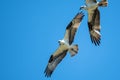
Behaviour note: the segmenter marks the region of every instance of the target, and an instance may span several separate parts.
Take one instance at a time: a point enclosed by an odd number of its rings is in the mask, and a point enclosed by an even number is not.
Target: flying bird
[[[66,28],[66,31],[63,39],[58,41],[59,42],[59,46],[57,50],[52,54],[49,60],[46,68],[44,72],[46,77],[51,77],[51,76],[53,72],[57,66],[63,59],[66,55],[68,51],[70,53],[71,57],[76,56],[74,55],[78,53],[78,45],[76,44],[72,44],[72,43],[74,39],[74,37],[79,26],[81,21],[82,21],[82,20],[84,16],[85,15],[81,12],[77,14],[68,25]]]
[[[97,46],[101,45],[100,44],[101,37],[100,30],[101,26],[100,28],[100,11],[98,9],[99,6],[106,7],[108,3],[107,0],[102,0],[99,2],[98,2],[95,0],[85,0],[85,5],[80,7],[80,9],[82,9],[87,10],[88,14],[88,25],[90,36],[92,43],[93,43]]]

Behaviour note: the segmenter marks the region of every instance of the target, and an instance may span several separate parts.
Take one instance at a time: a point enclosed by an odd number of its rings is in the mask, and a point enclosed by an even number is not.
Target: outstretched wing
[[[66,34],[65,32],[64,40],[68,42],[69,44],[73,44],[72,43],[74,39],[75,34],[79,26],[81,21],[82,21],[84,14],[81,12],[77,14],[68,25],[66,29]]]
[[[66,55],[68,50],[66,49],[61,45],[60,46],[57,50],[56,50],[54,54],[52,55],[51,56],[48,62],[48,64],[44,72],[46,77],[51,77],[51,76],[53,72],[57,66],[63,59]]]
[[[101,38],[100,29],[100,13],[98,9],[97,8],[92,12],[88,12],[88,23],[89,31],[92,43],[96,44],[94,45],[99,45],[100,43]]]

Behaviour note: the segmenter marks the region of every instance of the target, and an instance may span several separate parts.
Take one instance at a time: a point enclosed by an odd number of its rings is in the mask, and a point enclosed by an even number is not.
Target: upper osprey
[[[59,40],[59,47],[51,56],[48,62],[48,64],[45,70],[45,76],[50,77],[52,73],[56,67],[62,60],[66,55],[69,50],[69,54],[70,52],[71,56],[75,56],[73,55],[77,54],[78,50],[78,45],[77,44],[73,45],[72,44],[72,43],[74,39],[75,34],[79,26],[81,21],[82,21],[84,14],[82,13],[78,13],[72,20],[68,25],[66,29],[66,32],[63,39],[61,40]]]
[[[80,9],[83,9],[88,11],[88,23],[89,31],[92,43],[96,44],[94,45],[99,45],[100,43],[101,38],[100,29],[100,13],[98,9],[98,6],[107,6],[108,3],[107,0],[102,0],[99,2],[98,2],[95,0],[85,0],[86,2],[85,6],[81,6]]]

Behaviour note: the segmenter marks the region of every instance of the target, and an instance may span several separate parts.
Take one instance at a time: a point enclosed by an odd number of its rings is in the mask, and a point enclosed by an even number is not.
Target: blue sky
[[[108,7],[104,8],[99,8],[101,13],[101,29],[102,39],[100,47],[96,47],[91,43],[88,31],[87,22],[87,14],[85,11],[85,16],[79,28],[75,38],[74,43],[77,43],[79,46],[79,53],[75,56],[71,58],[69,54],[68,54],[62,62],[58,65],[51,78],[46,78],[44,75],[44,70],[47,64],[49,58],[52,53],[57,49],[58,45],[58,40],[63,38],[65,31],[65,29],[68,24],[78,11],[80,6],[84,4],[84,0],[0,0],[0,68],[0,80],[79,80],[120,80],[120,34],[119,13],[120,15],[119,5],[120,1],[109,0],[109,4]]]

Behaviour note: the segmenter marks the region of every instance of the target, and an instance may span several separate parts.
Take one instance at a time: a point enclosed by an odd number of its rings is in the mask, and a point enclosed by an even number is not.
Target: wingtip
[[[47,76],[47,78],[51,77],[53,71],[49,70],[48,66],[47,66],[44,72],[46,78]]]
[[[47,77],[51,77],[52,73],[53,72],[49,66],[50,66],[52,61],[53,61],[53,55],[51,55],[49,60],[48,63],[47,68],[46,66],[44,73],[46,78]]]
[[[82,20],[84,16],[85,16],[83,12],[81,11],[82,12],[78,12],[74,18],[74,19],[77,18],[78,18]]]
[[[98,38],[98,39],[94,37],[90,36],[91,38],[91,42],[96,46],[100,46],[101,42],[101,38]]]

